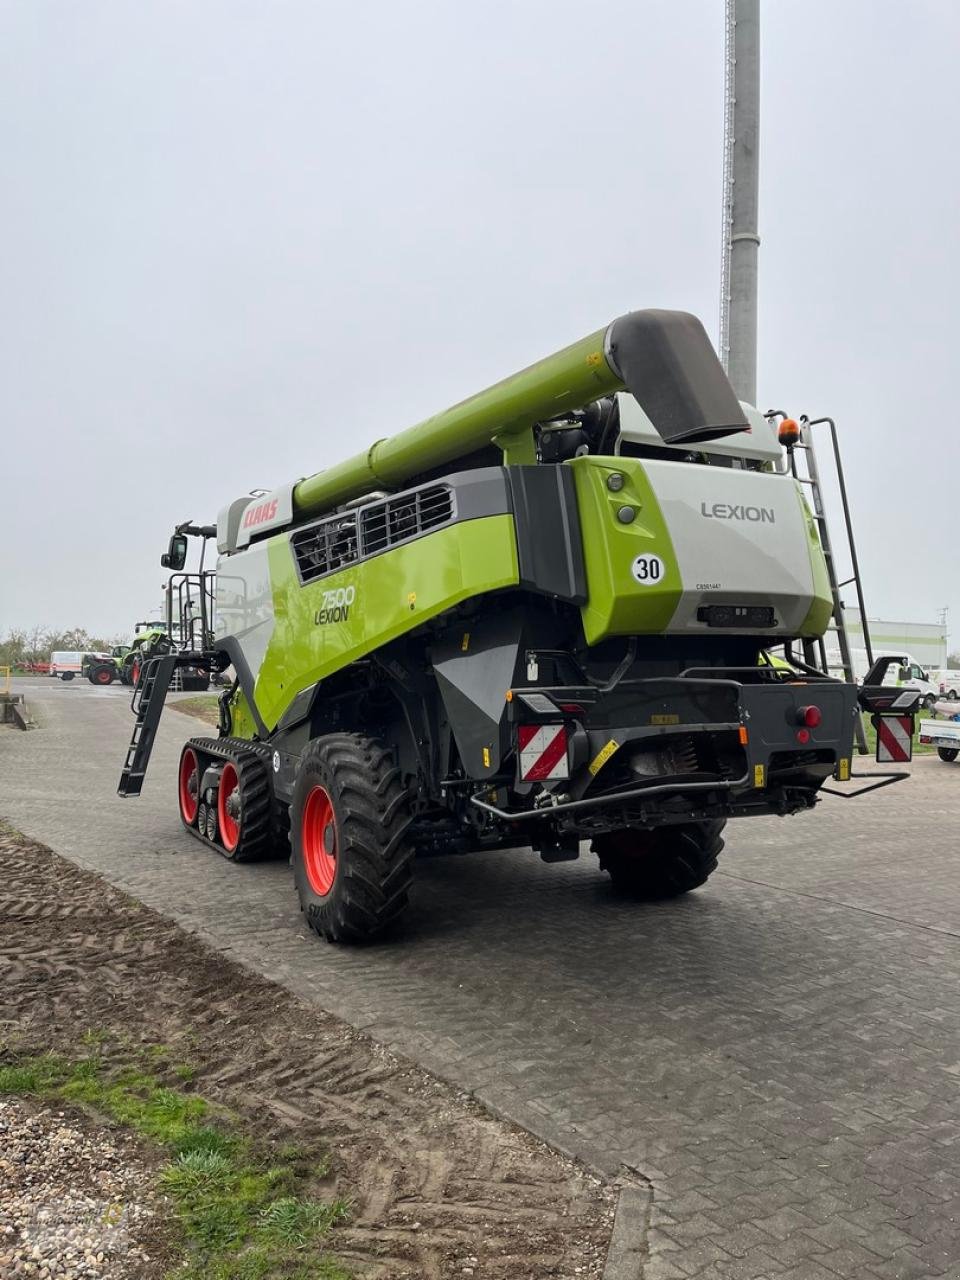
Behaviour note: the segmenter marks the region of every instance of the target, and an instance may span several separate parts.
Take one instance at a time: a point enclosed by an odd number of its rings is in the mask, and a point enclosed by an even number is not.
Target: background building
[[[946,623],[921,623],[868,618],[868,626],[874,651],[904,650],[909,653],[924,667],[937,669],[946,667],[948,648]],[[846,617],[851,647],[855,649],[863,648],[863,629],[859,610],[855,608],[846,608]]]

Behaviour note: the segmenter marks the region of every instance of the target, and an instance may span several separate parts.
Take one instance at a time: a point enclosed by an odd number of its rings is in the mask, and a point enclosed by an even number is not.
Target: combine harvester
[[[179,527],[162,562],[182,571],[190,532],[218,539],[216,647],[157,656],[146,663],[133,699],[137,720],[119,788],[121,796],[140,793],[167,688],[178,665],[236,671],[235,684],[221,695],[220,737],[189,740],[183,749],[178,778],[180,817],[191,834],[234,862],[291,855],[300,902],[313,929],[333,942],[363,940],[382,931],[406,905],[415,855],[532,846],[547,863],[577,858],[586,840],[617,887],[643,898],[663,898],[695,889],[714,871],[728,818],[808,811],[829,779],[848,781],[858,709],[910,711],[900,690],[858,689],[814,668],[810,655],[830,622],[834,602],[817,530],[770,422],[738,402],[699,321],[683,312],[643,311],[631,314],[464,402],[319,474],[227,505],[214,528]],[[906,775],[872,773],[864,791]]]

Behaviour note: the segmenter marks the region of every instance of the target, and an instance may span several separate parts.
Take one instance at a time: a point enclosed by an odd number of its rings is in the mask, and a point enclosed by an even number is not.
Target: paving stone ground
[[[121,801],[114,794],[129,727],[125,690],[24,681],[44,727],[32,734],[0,733],[0,816],[194,929],[247,964],[477,1094],[482,1101],[608,1174],[627,1169],[652,1192],[643,1280],[788,1277],[792,1279],[960,1277],[960,845],[955,830],[960,766],[918,758],[910,781],[858,801],[827,800],[812,814],[787,820],[752,819],[729,828],[722,869],[701,892],[667,905],[639,906],[616,900],[589,853],[573,864],[546,866],[526,851],[423,862],[404,934],[389,945],[354,950],[329,947],[306,933],[286,866],[235,867],[207,853],[179,828],[174,791],[178,746],[196,727],[187,717],[166,713],[142,799]]]

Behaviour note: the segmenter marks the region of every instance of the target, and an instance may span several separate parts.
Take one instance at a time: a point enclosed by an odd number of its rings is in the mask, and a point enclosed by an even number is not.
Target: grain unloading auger
[[[685,313],[641,310],[338,466],[268,493],[234,500],[218,516],[216,649],[159,657],[144,668],[134,699],[137,722],[120,785],[121,795],[139,794],[170,675],[179,662],[234,669],[235,683],[221,698],[220,735],[185,744],[178,775],[180,815],[190,832],[235,862],[291,854],[300,902],[314,930],[335,941],[368,938],[393,921],[406,902],[415,854],[533,846],[547,862],[575,858],[587,839],[618,887],[647,898],[680,894],[703,883],[715,867],[727,818],[810,809],[829,778],[848,780],[856,717],[874,694],[829,678],[795,656],[793,646],[824,634],[833,604],[818,534],[770,422],[737,401],[699,321]],[[183,568],[187,538],[178,531],[164,560],[174,570]]]

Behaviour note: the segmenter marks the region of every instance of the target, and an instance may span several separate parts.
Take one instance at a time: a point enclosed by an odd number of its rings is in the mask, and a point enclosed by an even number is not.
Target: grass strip
[[[170,1274],[171,1280],[347,1280],[350,1276],[322,1247],[332,1228],[349,1216],[349,1204],[341,1198],[323,1202],[310,1194],[311,1184],[329,1173],[329,1160],[290,1145],[267,1150],[244,1134],[235,1115],[195,1094],[182,1092],[141,1066],[109,1064],[98,1051],[76,1062],[48,1055],[0,1061],[0,1093],[80,1106],[133,1130],[161,1147],[170,1157],[159,1172],[159,1187],[175,1207],[177,1243],[183,1259]],[[158,1062],[164,1054],[146,1052],[144,1056]],[[179,1076],[190,1068],[171,1068]]]

